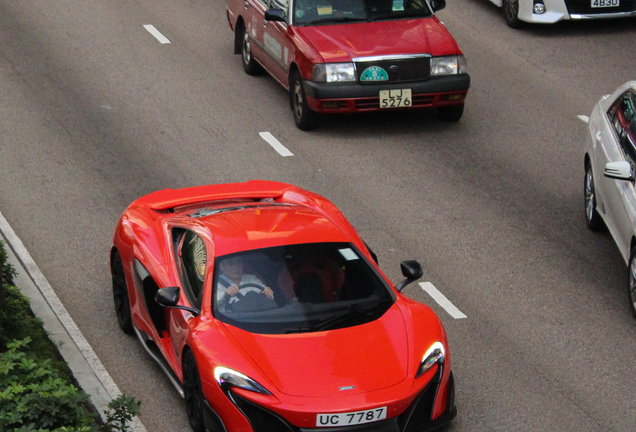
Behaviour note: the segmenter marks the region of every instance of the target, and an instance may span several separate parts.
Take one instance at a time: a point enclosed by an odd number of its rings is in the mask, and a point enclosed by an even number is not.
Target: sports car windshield
[[[377,319],[389,309],[395,300],[394,293],[375,270],[350,243],[314,243],[267,248],[219,257],[215,260],[214,297],[214,315],[219,320],[254,333],[277,334],[322,331],[358,325]]]
[[[430,17],[434,14],[425,0],[294,0],[293,5],[293,24],[298,26],[346,23],[359,21],[364,22],[378,20],[391,20],[405,18],[415,18]]]

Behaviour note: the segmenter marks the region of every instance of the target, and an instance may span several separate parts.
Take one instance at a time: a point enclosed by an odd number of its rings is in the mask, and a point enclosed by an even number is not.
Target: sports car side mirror
[[[634,181],[634,176],[631,164],[627,161],[618,161],[616,162],[610,162],[606,164],[604,172],[604,176],[608,178],[619,180]]]
[[[199,309],[192,308],[178,304],[180,296],[180,287],[166,287],[158,290],[155,296],[155,301],[160,305],[164,307],[185,310],[190,312],[197,317],[200,313]]]
[[[277,8],[271,8],[265,11],[265,20],[268,21],[276,21],[285,22],[286,20],[285,12],[281,9]]]
[[[400,291],[409,284],[420,278],[423,274],[423,270],[419,262],[412,260],[407,260],[400,263],[403,276],[406,278],[406,279],[399,283],[396,290]]]

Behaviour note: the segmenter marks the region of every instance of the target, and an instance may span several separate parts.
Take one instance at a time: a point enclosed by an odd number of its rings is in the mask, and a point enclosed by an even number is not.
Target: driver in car
[[[240,301],[240,295],[249,292],[257,292],[270,300],[274,300],[274,294],[273,290],[260,280],[256,275],[244,273],[243,260],[239,257],[232,257],[224,259],[219,264],[220,274],[218,279],[217,288],[217,304],[231,304]],[[245,285],[250,285],[246,288],[241,287]]]

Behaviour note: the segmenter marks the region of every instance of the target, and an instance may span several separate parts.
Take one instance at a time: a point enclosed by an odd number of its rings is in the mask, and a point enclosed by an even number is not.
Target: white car
[[[503,8],[504,18],[510,27],[517,28],[523,22],[548,24],[563,20],[615,18],[636,16],[636,0],[489,0],[494,4]]]
[[[587,138],[584,163],[585,171],[584,193],[585,197],[585,211],[587,226],[594,231],[607,227],[627,264],[629,276],[628,289],[629,303],[632,312],[636,318],[636,189],[635,183],[636,155],[636,81],[630,81],[618,88],[613,94],[604,96],[595,105],[589,119],[589,133]]]

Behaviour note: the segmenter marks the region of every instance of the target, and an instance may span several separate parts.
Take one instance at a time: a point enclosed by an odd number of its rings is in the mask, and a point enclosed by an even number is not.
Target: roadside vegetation
[[[111,401],[105,414],[106,422],[102,420],[90,402],[90,398],[77,384],[72,373],[42,326],[41,320],[33,315],[30,308],[29,299],[23,296],[14,284],[15,271],[8,262],[4,243],[0,241],[0,327],[0,431],[13,432],[96,432],[130,431],[129,424],[135,416],[139,415],[141,402],[124,394]]]

